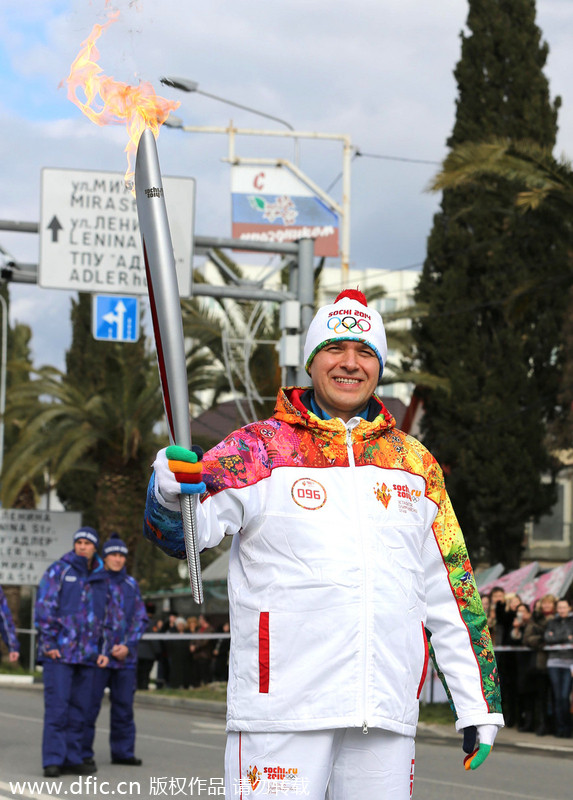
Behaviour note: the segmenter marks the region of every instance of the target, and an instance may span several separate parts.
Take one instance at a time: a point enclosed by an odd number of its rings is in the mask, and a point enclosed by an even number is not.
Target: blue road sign
[[[110,295],[93,295],[92,312],[92,332],[95,339],[117,342],[136,342],[139,337],[139,302],[137,297]]]

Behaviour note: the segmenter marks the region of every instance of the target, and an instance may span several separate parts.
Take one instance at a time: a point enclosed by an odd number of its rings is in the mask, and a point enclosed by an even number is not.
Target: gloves
[[[180,498],[181,494],[200,494],[206,491],[206,486],[202,479],[202,469],[201,462],[203,455],[202,449],[194,445],[191,450],[178,446],[170,446],[159,451],[153,465],[155,472],[157,486],[162,498],[170,504],[176,503]]]
[[[468,755],[464,759],[464,766],[466,770],[475,770],[485,761],[492,749],[498,729],[498,725],[480,725],[463,728],[464,738],[462,748]]]

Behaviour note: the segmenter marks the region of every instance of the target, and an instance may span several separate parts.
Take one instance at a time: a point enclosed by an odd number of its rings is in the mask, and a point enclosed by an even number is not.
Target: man
[[[555,736],[563,738],[570,738],[572,733],[571,714],[571,692],[573,684],[573,616],[569,602],[565,597],[558,600],[556,604],[556,616],[547,623],[544,635],[546,645],[571,645],[571,649],[566,649],[550,651],[548,655],[547,667],[553,695],[555,727]]]
[[[0,585],[0,636],[4,642],[9,651],[9,663],[15,663],[18,661],[20,648],[19,642],[17,638],[16,631],[12,616],[5,595]]]
[[[426,673],[429,636],[440,669],[444,672],[457,710],[456,728],[465,732],[465,750],[473,750],[465,768],[477,768],[488,754],[503,720],[490,636],[461,533],[444,486],[442,471],[423,445],[399,430],[375,393],[388,351],[382,319],[359,292],[345,291],[330,305],[319,309],[308,330],[303,357],[314,387],[280,389],[273,418],[238,430],[206,454],[202,465],[196,454],[176,447],[159,452],[146,506],[145,535],[169,553],[181,558],[185,554],[178,504],[180,494],[206,490],[196,513],[200,548],[217,545],[225,535],[233,534],[229,571],[231,634],[227,722],[226,779],[228,798],[243,786],[250,791],[267,782],[269,793],[287,785],[315,800],[405,800],[411,796],[418,701]]]
[[[138,641],[137,652],[136,681],[137,690],[147,691],[149,688],[150,675],[154,665],[160,656],[160,649],[159,642],[151,639],[142,638]],[[148,624],[145,632],[153,633],[154,627],[150,617],[155,612],[155,605],[151,603],[146,603],[146,610],[148,617]]]
[[[211,663],[213,654],[213,641],[210,639],[191,640],[189,648],[194,668],[194,675],[198,685],[203,685],[209,683],[212,677]],[[203,614],[199,614],[196,633],[212,633],[214,630]]]
[[[83,764],[81,751],[84,727],[89,707],[93,680],[97,667],[104,668],[109,660],[104,654],[104,621],[107,587],[102,559],[96,553],[99,540],[98,531],[85,525],[73,535],[73,549],[49,567],[40,581],[35,608],[36,624],[39,630],[38,649],[38,660],[43,666],[44,697],[45,707],[42,754],[45,777],[58,777],[61,773],[83,775],[95,772],[95,766]]]
[[[98,671],[93,681],[91,701],[83,738],[83,763],[95,766],[93,747],[96,721],[99,714],[106,685],[110,690],[110,747],[112,764],[138,766],[143,763],[134,753],[136,730],[134,720],[133,704],[137,673],[137,645],[148,625],[148,616],[136,580],[127,574],[125,567],[128,549],[117,533],[112,533],[109,539],[103,546],[102,552],[106,573],[109,583],[108,605],[106,615],[109,621],[110,633],[106,643],[109,660],[107,667]]]

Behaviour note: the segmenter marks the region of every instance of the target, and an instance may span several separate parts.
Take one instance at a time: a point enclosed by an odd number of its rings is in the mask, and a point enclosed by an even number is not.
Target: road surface
[[[123,767],[110,764],[108,743],[108,705],[104,705],[99,722],[95,748],[98,771],[88,782],[87,777],[65,776],[58,780],[44,781],[40,756],[42,734],[43,698],[41,690],[0,687],[0,800],[11,799],[60,797],[105,798],[127,796],[134,798],[173,797],[223,797],[224,720],[215,716],[154,706],[136,707],[137,754],[144,762],[141,767]],[[462,765],[463,754],[458,744],[420,736],[417,743],[414,800],[490,800],[571,800],[573,789],[573,756],[540,755],[499,748],[476,772],[466,773]]]

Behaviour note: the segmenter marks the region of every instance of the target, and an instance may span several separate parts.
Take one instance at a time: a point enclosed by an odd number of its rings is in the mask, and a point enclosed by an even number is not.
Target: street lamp
[[[165,127],[177,129],[184,129],[185,124],[182,118],[173,114],[174,113],[169,113],[169,116],[165,120],[163,124]]]
[[[278,122],[292,131],[296,130],[293,126],[285,120],[253,108],[204,91],[199,89],[199,83],[188,79],[175,77],[161,77],[160,82],[164,85],[190,93],[196,93],[263,117]],[[168,127],[183,127],[176,122],[180,119],[170,115],[171,124]],[[295,163],[298,164],[298,141],[295,137]]]
[[[242,105],[208,94],[207,96],[280,122],[288,127],[289,131],[277,130],[264,130],[235,127],[231,121],[227,127],[185,125],[180,117],[170,114],[164,122],[164,126],[192,133],[224,134],[228,136],[228,157],[224,160],[232,164],[238,165],[242,164],[285,167],[291,172],[331,209],[339,215],[341,220],[341,239],[340,252],[342,273],[340,286],[345,287],[347,283],[350,255],[350,172],[353,149],[349,135],[295,130],[290,124],[283,120]],[[282,138],[293,138],[295,142],[295,157],[298,163],[298,140],[303,139],[341,141],[343,146],[342,173],[342,202],[336,202],[302,171],[298,166],[285,159],[247,158],[237,156],[235,152],[235,138],[239,135],[258,136]],[[160,79],[163,84],[189,92],[198,91],[196,83],[186,79],[165,77]]]

